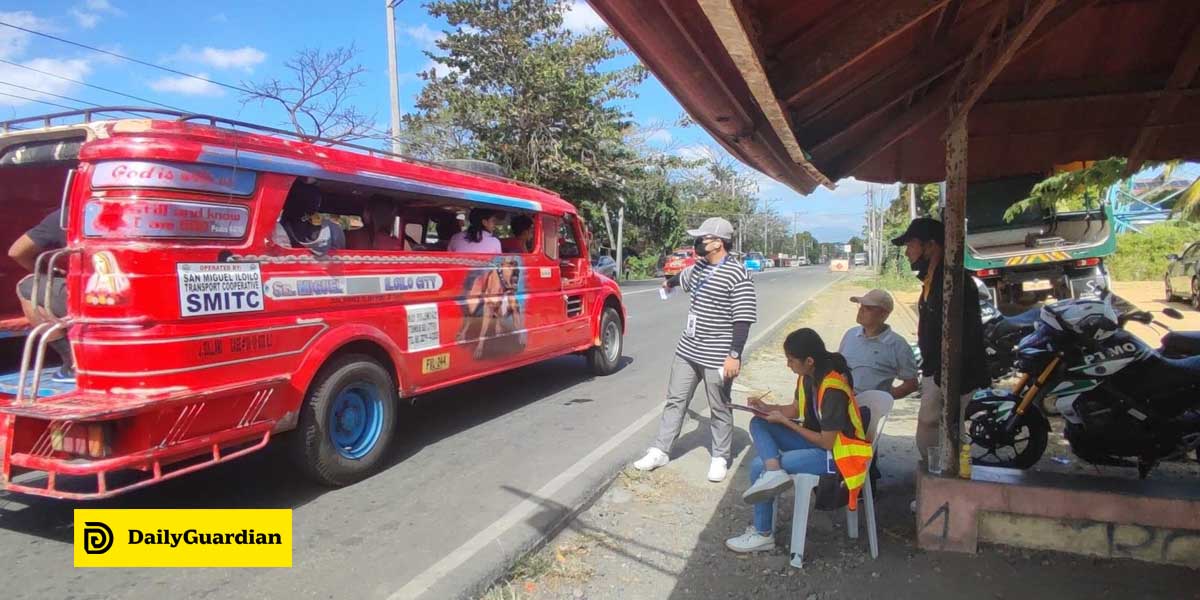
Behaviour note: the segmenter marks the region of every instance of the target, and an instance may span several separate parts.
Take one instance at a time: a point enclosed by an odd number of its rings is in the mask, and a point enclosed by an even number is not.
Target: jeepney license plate
[[[428,374],[449,369],[450,365],[450,357],[448,353],[441,354],[425,357],[422,364],[422,374]]]
[[[1023,291],[1039,291],[1052,289],[1052,284],[1049,280],[1043,279],[1036,279],[1023,282],[1022,287]]]

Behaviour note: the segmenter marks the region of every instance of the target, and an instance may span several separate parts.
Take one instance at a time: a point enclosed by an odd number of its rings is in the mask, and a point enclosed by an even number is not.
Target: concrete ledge
[[[1018,546],[1056,550],[1107,557],[1122,557],[1200,567],[1200,491],[1196,486],[1173,482],[1148,481],[1030,472],[976,466],[971,480],[935,477],[924,473],[918,474],[918,546],[924,549],[974,553],[980,540]]]

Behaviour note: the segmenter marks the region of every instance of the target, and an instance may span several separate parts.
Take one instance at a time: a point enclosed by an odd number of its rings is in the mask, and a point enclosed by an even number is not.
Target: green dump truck
[[[1057,299],[1098,297],[1098,289],[1109,287],[1109,280],[1104,261],[1116,248],[1111,206],[1099,199],[1090,199],[1081,210],[1061,211],[1031,207],[1010,220],[1005,220],[1005,213],[1013,204],[1027,197],[1033,186],[1042,180],[1041,175],[972,183],[968,190],[966,248],[964,259],[966,269],[984,281],[992,292],[994,301],[1016,304],[1042,300],[1051,295]]]

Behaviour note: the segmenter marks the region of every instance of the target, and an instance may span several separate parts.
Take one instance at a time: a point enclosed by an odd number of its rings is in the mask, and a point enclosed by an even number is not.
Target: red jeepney
[[[572,205],[548,191],[512,180],[411,160],[366,148],[210,117],[137,109],[156,118],[96,118],[130,109],[96,109],[0,123],[0,191],[9,242],[61,204],[69,246],[38,258],[39,280],[55,269],[66,271],[69,315],[29,329],[13,296],[0,296],[4,332],[28,333],[21,362],[0,378],[0,489],[59,498],[91,499],[112,496],[257,451],[282,432],[302,468],[321,483],[344,486],[378,469],[392,439],[399,400],[564,354],[585,354],[590,368],[602,376],[619,368],[625,316],[619,287],[590,269],[586,228]],[[297,184],[320,191],[320,217],[353,228],[371,198],[394,202],[393,250],[296,248],[278,235],[281,209]],[[477,208],[533,220],[535,235],[520,251],[498,254],[448,253],[443,226]],[[66,328],[76,358],[77,384],[59,384],[48,377],[46,332]],[[10,290],[24,273],[12,264],[3,264],[3,289]]]

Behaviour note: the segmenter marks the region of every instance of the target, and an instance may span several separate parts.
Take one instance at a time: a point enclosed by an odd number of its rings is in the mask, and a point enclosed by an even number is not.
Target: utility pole
[[[909,205],[910,219],[917,218],[916,188],[915,184],[908,184],[909,200]]]
[[[400,154],[401,146],[399,138],[400,128],[400,116],[398,82],[396,41],[394,6],[404,0],[384,0],[386,7],[388,52],[391,125],[391,148],[393,153]]]
[[[617,236],[616,249],[616,278],[619,282],[622,278],[623,266],[623,220],[626,203],[624,197],[617,197],[620,204],[618,211]]]

